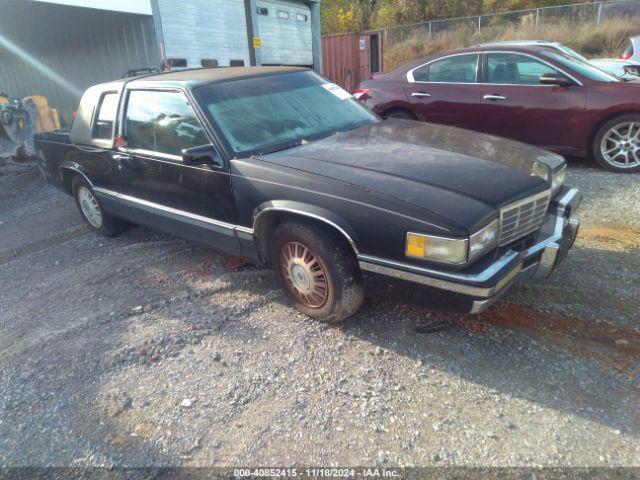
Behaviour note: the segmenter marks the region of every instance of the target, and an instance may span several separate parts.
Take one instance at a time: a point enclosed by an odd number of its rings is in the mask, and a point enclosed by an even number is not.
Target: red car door
[[[428,122],[450,125],[470,129],[476,129],[480,120],[480,112],[482,87],[479,81],[480,63],[480,54],[476,53],[457,54],[440,58],[407,72],[407,83],[405,87],[405,92],[408,100],[412,105],[412,109],[419,119]]]
[[[501,52],[497,51],[484,53],[482,97],[482,127],[481,131],[521,141],[555,151],[570,155],[576,150],[576,146],[584,143],[584,131],[580,124],[580,118],[584,113],[586,106],[586,88],[577,81],[572,86],[545,85],[540,82],[540,77],[550,73],[566,75],[551,64],[531,55],[517,52]]]

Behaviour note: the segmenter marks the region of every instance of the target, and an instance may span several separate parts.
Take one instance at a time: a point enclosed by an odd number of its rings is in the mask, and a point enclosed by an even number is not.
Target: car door
[[[421,120],[429,122],[455,126],[471,129],[476,129],[481,119],[479,115],[479,108],[481,104],[481,87],[479,76],[480,53],[466,53],[442,57],[412,70],[407,73],[407,84],[405,91],[408,100],[412,105],[412,109]]]
[[[573,145],[580,145],[579,136],[585,134],[579,130],[577,120],[584,111],[586,104],[586,87],[576,80],[573,86],[543,85],[539,78],[546,73],[559,73],[570,78],[566,73],[544,60],[525,53],[500,51],[488,51],[484,53],[483,69],[482,102],[483,132],[518,140],[552,150],[572,154]]]
[[[112,152],[114,133],[114,127],[117,115],[120,92],[116,90],[107,90],[99,93],[99,98],[96,98],[95,106],[87,133],[91,137],[86,140],[74,138],[76,147],[68,151],[65,161],[70,163],[88,177],[94,187],[112,190],[116,188],[117,177],[114,173],[115,167]]]
[[[237,251],[238,243],[233,229],[236,218],[228,166],[222,161],[218,164],[188,165],[183,162],[182,149],[212,144],[197,114],[185,92],[176,90],[131,89],[126,92],[126,102],[121,131],[126,141],[126,146],[119,149],[116,155],[120,181],[119,190],[124,201],[131,203],[134,219],[138,222],[211,244],[228,251]]]

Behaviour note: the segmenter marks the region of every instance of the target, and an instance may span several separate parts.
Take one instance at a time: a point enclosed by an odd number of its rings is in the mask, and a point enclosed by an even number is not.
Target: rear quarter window
[[[102,95],[99,102],[92,130],[92,138],[97,139],[111,139],[113,136],[113,128],[117,113],[118,105],[118,96],[117,92],[107,92]]]

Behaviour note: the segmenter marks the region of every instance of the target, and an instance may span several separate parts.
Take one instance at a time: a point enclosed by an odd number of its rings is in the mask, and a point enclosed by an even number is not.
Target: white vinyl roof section
[[[151,5],[150,0],[32,0],[43,3],[56,4],[69,6],[80,7],[127,13],[146,15],[152,15]]]

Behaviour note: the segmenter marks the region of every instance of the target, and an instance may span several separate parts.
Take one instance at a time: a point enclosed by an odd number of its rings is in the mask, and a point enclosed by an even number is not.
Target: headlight
[[[411,232],[407,232],[405,256],[456,265],[462,265],[479,257],[496,246],[498,241],[499,223],[496,218],[492,223],[475,233],[468,239],[462,239],[450,238]]]
[[[498,242],[499,226],[499,221],[496,219],[490,224],[477,232],[470,237],[469,254],[469,260],[472,261],[496,246]]]
[[[408,232],[407,234],[405,254],[409,257],[419,258],[439,262],[458,265],[466,263],[468,246],[468,240],[442,237]]]
[[[552,180],[552,193],[554,193],[558,191],[564,184],[566,179],[566,170],[567,170],[566,166],[563,166],[560,170],[553,175]]]

